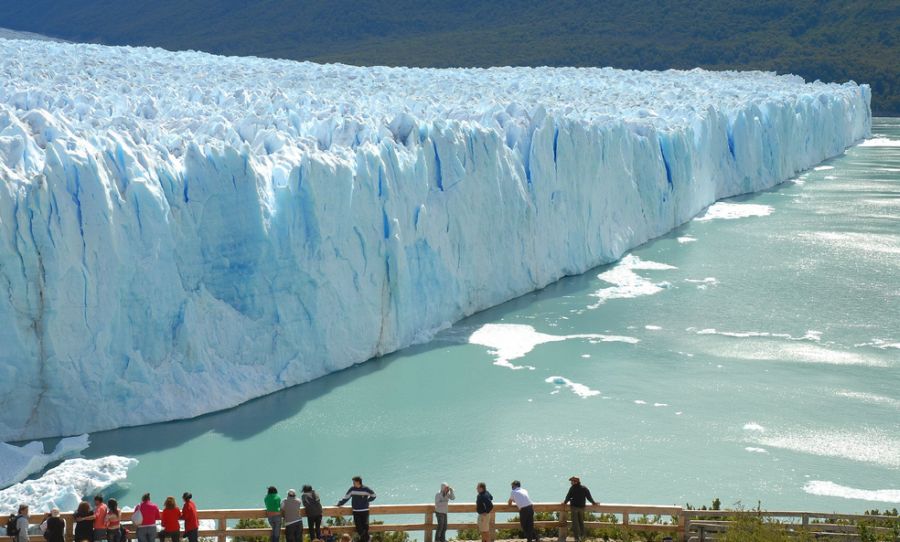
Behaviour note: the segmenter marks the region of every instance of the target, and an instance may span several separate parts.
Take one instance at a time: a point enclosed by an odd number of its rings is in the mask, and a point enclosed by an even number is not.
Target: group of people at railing
[[[303,542],[303,517],[307,518],[310,542],[335,542],[330,529],[322,526],[323,508],[319,495],[310,485],[304,485],[300,495],[292,488],[282,500],[276,487],[269,486],[264,501],[266,518],[271,528],[270,542],[280,542],[282,528],[287,542]],[[189,542],[197,542],[200,524],[197,509],[190,491],[182,495],[183,504],[179,508],[174,497],[166,497],[162,510],[152,501],[149,493],[145,494],[132,513],[131,522],[138,542],[181,542],[182,536]],[[87,501],[81,502],[74,515],[74,542],[124,542],[128,535],[117,500],[112,498],[105,502],[102,495],[96,495],[93,510]],[[369,503],[376,499],[376,492],[364,485],[361,476],[352,477],[352,485],[335,506],[341,507],[350,502],[354,526],[359,542],[369,542]],[[562,504],[571,506],[572,529],[576,542],[582,542],[585,532],[584,522],[586,503],[596,504],[588,488],[582,485],[578,477],[573,476],[569,479],[571,486]],[[517,479],[511,483],[511,492],[507,503],[518,508],[520,525],[527,542],[538,542],[534,521],[534,505],[528,493]],[[491,542],[494,509],[493,498],[484,482],[476,484],[477,527],[483,542]],[[434,511],[436,517],[435,542],[446,542],[448,506],[456,497],[454,489],[444,482],[435,496]],[[58,509],[53,508],[39,525],[47,542],[65,542],[66,525]],[[29,506],[22,504],[15,515],[9,517],[6,534],[14,538],[13,542],[28,542]],[[340,542],[350,542],[350,535],[343,535]]]

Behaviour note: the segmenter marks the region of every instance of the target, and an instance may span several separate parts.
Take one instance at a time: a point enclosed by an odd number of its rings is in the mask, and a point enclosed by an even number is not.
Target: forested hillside
[[[65,39],[109,44],[152,45],[174,50],[195,49],[230,55],[251,55],[332,62],[419,66],[568,65],[652,69],[703,67],[717,69],[759,69],[796,73],[810,80],[845,81],[851,79],[872,84],[875,115],[900,115],[900,0],[862,2],[827,0],[689,2],[684,0],[631,0],[534,2],[523,0],[475,1],[401,0],[383,3],[372,0],[293,1],[285,0],[242,1],[238,0],[157,0],[151,3],[133,0],[8,0],[0,3],[0,27],[41,33]]]

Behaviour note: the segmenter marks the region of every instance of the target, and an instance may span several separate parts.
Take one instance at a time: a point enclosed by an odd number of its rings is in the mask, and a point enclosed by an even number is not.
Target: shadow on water
[[[430,340],[378,358],[374,358],[346,369],[326,375],[312,381],[256,398],[235,407],[189,419],[164,422],[148,425],[123,428],[91,434],[91,445],[84,455],[90,459],[111,455],[133,456],[175,448],[206,433],[217,433],[236,441],[250,439],[279,423],[295,416],[311,401],[335,392],[347,384],[375,373],[404,358],[415,357],[433,350],[468,343],[469,336],[484,324],[501,321],[506,315],[532,311],[535,303],[566,297],[585,297],[597,288],[597,275],[614,266],[615,262],[593,268],[579,275],[565,277],[539,290],[533,291],[499,305],[474,314],[439,332]],[[657,244],[684,234],[685,224],[661,237],[652,240],[632,250],[651,248]],[[46,441],[48,447],[52,441]]]

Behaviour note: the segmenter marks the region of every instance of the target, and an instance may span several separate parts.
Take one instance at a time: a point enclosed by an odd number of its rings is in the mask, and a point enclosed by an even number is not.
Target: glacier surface
[[[867,85],[806,83],[800,77],[761,73],[553,68],[445,69],[365,68],[156,50],[0,39],[0,440],[78,433],[192,416],[225,408],[407,346],[470,314],[621,257],[625,251],[683,224],[719,198],[768,188],[840,152],[871,132],[870,91]]]

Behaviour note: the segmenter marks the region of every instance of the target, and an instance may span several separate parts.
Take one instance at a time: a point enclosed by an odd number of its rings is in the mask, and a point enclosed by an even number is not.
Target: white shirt
[[[514,501],[515,505],[520,509],[529,506],[533,504],[526,490],[520,487],[512,490],[510,498]]]

